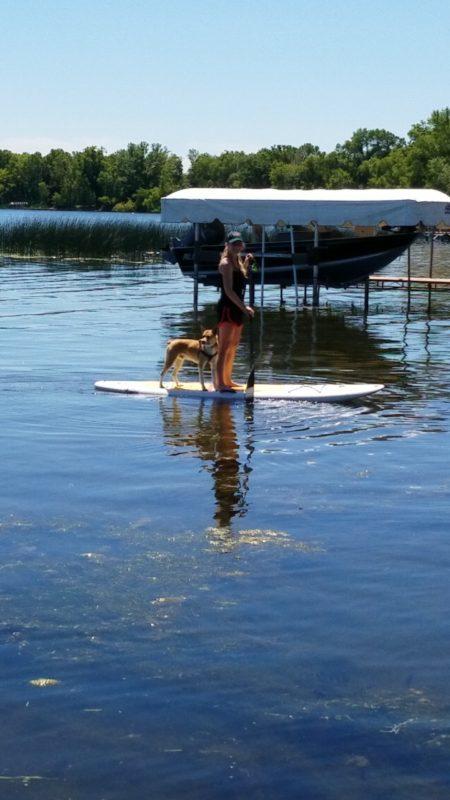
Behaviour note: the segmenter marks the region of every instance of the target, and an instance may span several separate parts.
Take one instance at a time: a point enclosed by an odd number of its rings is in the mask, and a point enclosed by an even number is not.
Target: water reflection
[[[203,468],[207,470],[212,477],[215,500],[214,526],[221,529],[230,529],[234,517],[243,517],[247,510],[247,496],[250,475],[252,471],[251,458],[254,448],[253,441],[253,408],[251,404],[243,410],[241,406],[236,410],[231,403],[218,401],[201,401],[199,405],[173,398],[160,403],[164,440],[172,455],[179,455],[188,452],[203,461]],[[235,413],[244,414],[244,436],[238,436]]]
[[[377,326],[371,329],[362,318],[350,317],[324,308],[319,311],[265,308],[263,315],[259,311],[253,325],[246,325],[237,360],[237,369],[244,378],[255,355],[259,378],[293,381],[324,378],[329,380],[362,381],[385,383],[396,380],[395,373],[398,369],[398,364]],[[190,308],[178,313],[163,314],[161,320],[166,337],[198,337],[201,326],[210,328],[215,319],[215,304],[207,303],[202,310],[200,324]]]
[[[361,319],[320,310],[319,314],[267,311],[259,379],[275,376],[380,380],[395,389],[364,405],[319,407],[294,404],[255,404],[255,416],[240,406],[168,398],[162,401],[93,394],[94,378],[156,377],[166,338],[191,324],[183,311],[192,299],[190,285],[170,272],[146,273],[156,281],[149,291],[118,271],[109,292],[93,295],[91,289],[106,284],[102,274],[73,273],[73,289],[86,289],[71,301],[71,281],[25,263],[2,271],[2,314],[29,314],[20,320],[2,319],[1,442],[9,474],[2,487],[1,532],[3,608],[1,675],[9,690],[2,708],[2,776],[12,799],[26,794],[20,776],[36,776],[28,788],[34,800],[74,797],[139,800],[150,793],[162,798],[310,797],[421,800],[448,798],[449,720],[447,609],[449,605],[448,498],[449,303],[426,326],[416,298],[408,321],[400,311],[396,291],[389,313],[370,314],[365,329]],[[35,314],[76,308],[95,313],[42,317]],[[244,374],[250,356],[242,345],[238,370]],[[38,688],[29,681],[53,678],[59,686]],[[199,534],[199,522],[215,524],[215,533]],[[200,293],[211,300],[201,317],[213,314],[214,294]]]
[[[375,314],[369,317],[348,315],[328,308],[322,308],[318,311],[270,308],[264,309],[264,332],[261,331],[261,316],[259,312],[252,326],[246,324],[236,361],[236,377],[245,381],[250,365],[256,358],[257,380],[263,382],[307,382],[322,381],[383,383],[387,388],[383,396],[383,404],[395,402],[402,396],[415,403],[430,397],[430,392],[441,396],[443,392],[441,342],[448,318],[448,307],[438,314],[436,300],[436,313],[432,319],[424,313],[398,314]],[[161,316],[162,327],[167,338],[178,336],[198,336],[200,327],[191,308]],[[215,305],[207,302],[201,312],[201,322],[207,327],[214,323]],[[417,367],[417,359],[428,368],[426,382]]]

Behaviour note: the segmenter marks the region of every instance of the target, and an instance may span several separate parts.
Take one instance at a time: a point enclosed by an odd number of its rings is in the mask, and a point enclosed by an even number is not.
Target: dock
[[[428,292],[428,310],[431,311],[431,303],[432,291],[437,290],[438,292],[450,290],[450,278],[433,277],[430,273],[428,276],[411,276],[411,274],[400,276],[396,276],[380,274],[374,274],[368,276],[362,285],[364,286],[364,313],[368,313],[369,307],[369,294],[370,288],[379,290],[388,289],[403,289],[407,291],[407,307],[409,310],[411,303],[411,293],[422,290]],[[432,274],[432,261],[429,269]],[[408,252],[408,263],[410,264]]]
[[[390,284],[387,288],[393,288],[392,283],[399,288],[413,289],[411,288],[426,289],[442,289],[450,290],[450,278],[416,277],[380,275],[370,275],[368,279],[370,285],[381,289],[385,288],[385,284]]]

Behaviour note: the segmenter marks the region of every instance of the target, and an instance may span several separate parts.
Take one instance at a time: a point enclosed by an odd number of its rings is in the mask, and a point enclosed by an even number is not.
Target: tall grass
[[[91,220],[87,221],[79,219],[64,220],[56,218],[55,220],[23,220],[16,222],[8,222],[0,227],[0,253],[5,255],[48,256],[79,259],[90,258],[108,259],[114,257],[120,257],[132,260],[141,260],[150,254],[156,255],[168,247],[170,237],[180,235],[181,226],[174,226],[128,221]]]

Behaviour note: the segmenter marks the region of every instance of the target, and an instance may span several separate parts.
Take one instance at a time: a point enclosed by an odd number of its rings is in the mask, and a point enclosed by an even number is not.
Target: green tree
[[[48,187],[45,181],[40,181],[38,185],[39,198],[38,199],[40,206],[44,207],[48,206],[49,202],[50,194]]]
[[[188,185],[192,187],[212,187],[217,185],[217,158],[206,153],[198,153],[198,151],[192,150],[189,153],[190,167],[188,173]]]
[[[136,210],[146,212],[159,212],[160,209],[162,193],[160,187],[155,187],[151,189],[146,189],[142,188],[137,191],[134,196],[135,206]]]
[[[365,186],[376,188],[398,188],[412,186],[412,174],[408,150],[407,148],[393,150],[393,151],[383,158],[374,158],[370,159],[363,164],[360,169],[360,174],[365,174]]]
[[[361,168],[364,163],[373,158],[385,158],[394,150],[405,146],[405,140],[384,129],[372,129],[360,128],[343,144],[338,144],[334,151],[338,162],[337,166],[347,172],[351,177],[353,185],[365,187],[367,179],[367,171]]]
[[[43,161],[41,153],[34,153],[32,154],[25,153],[21,154],[14,154],[8,165],[8,169],[10,181],[9,201],[20,202],[26,202],[31,205],[39,204],[39,183],[43,178]]]
[[[182,161],[178,156],[168,153],[162,166],[159,177],[159,189],[162,197],[181,188],[183,184],[183,168]]]
[[[270,188],[270,171],[272,167],[273,161],[272,155],[268,149],[261,149],[256,153],[247,155],[240,169],[240,185],[244,187],[253,188]]]
[[[53,196],[57,193],[61,192],[62,187],[70,168],[73,158],[71,154],[61,149],[52,149],[44,158],[44,171],[45,181],[49,191],[50,201],[53,202]]]
[[[88,179],[83,171],[81,159],[74,157],[66,174],[62,183],[61,190],[53,194],[53,201],[56,207],[60,208],[71,209],[79,207],[82,208],[94,208],[96,204],[96,196],[94,191],[91,187]]]
[[[305,188],[385,187],[428,186],[450,192],[450,108],[433,111],[428,120],[412,125],[407,141],[383,129],[359,129],[347,140],[326,154],[310,142],[299,145],[276,145],[247,154],[241,151],[225,151],[218,155],[189,150],[189,170],[184,175],[181,159],[159,143],[129,143],[126,147],[107,156],[102,148],[91,146],[79,152],[68,153],[61,149],[53,149],[44,157],[39,153],[15,153],[0,149],[0,204],[23,200],[32,205],[47,205],[51,203],[62,208],[87,208],[102,207],[128,210],[159,211],[161,197],[174,191],[184,185],[197,186]]]
[[[429,119],[425,122],[418,123],[412,127],[409,133],[410,140],[409,151],[409,160],[413,185],[418,187],[428,186],[431,179],[436,179],[436,165],[430,172],[429,163],[437,159],[444,159],[438,163],[444,166],[450,163],[450,108],[439,111],[433,111]]]
[[[130,198],[138,189],[147,185],[146,160],[148,153],[148,143],[142,142],[138,144],[131,143],[124,149],[119,150],[107,157],[106,156],[98,177],[98,195],[109,197],[112,203],[123,202]]]
[[[346,170],[340,167],[336,167],[332,170],[327,172],[327,176],[325,186],[325,188],[330,189],[335,189],[352,188],[353,182],[350,173]]]
[[[280,189],[291,189],[296,188],[305,190],[323,187],[325,183],[326,167],[325,154],[310,155],[300,162],[294,163],[277,163],[271,168],[270,177],[272,185]]]
[[[98,193],[100,203],[109,206],[114,206],[118,203],[136,202],[138,208],[145,209],[145,199],[149,190],[158,190],[159,196],[177,190],[183,183],[182,160],[177,156],[172,154],[160,144],[155,143],[150,146],[144,142],[137,144],[131,143],[124,149],[118,151],[104,158],[98,181],[99,188]],[[153,194],[151,202],[154,206],[154,198],[157,194]]]
[[[75,154],[74,158],[77,164],[80,173],[85,179],[96,199],[100,193],[100,175],[102,171],[105,159],[104,149],[92,146],[86,148],[81,152]]]
[[[427,173],[426,184],[428,187],[437,189],[445,193],[450,195],[450,159],[443,157],[431,158],[427,166]]]

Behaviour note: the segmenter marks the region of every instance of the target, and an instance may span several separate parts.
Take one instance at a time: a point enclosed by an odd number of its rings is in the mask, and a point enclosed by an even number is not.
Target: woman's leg
[[[224,373],[226,385],[237,387],[240,385],[233,381],[232,374],[237,348],[240,341],[242,330],[242,326],[234,325],[233,328],[232,337],[228,351],[226,361]]]
[[[230,386],[230,384],[227,380],[227,364],[230,350],[233,346],[234,325],[223,321],[219,326],[219,334],[218,352],[216,372],[217,372],[217,386],[214,387],[219,390]]]

